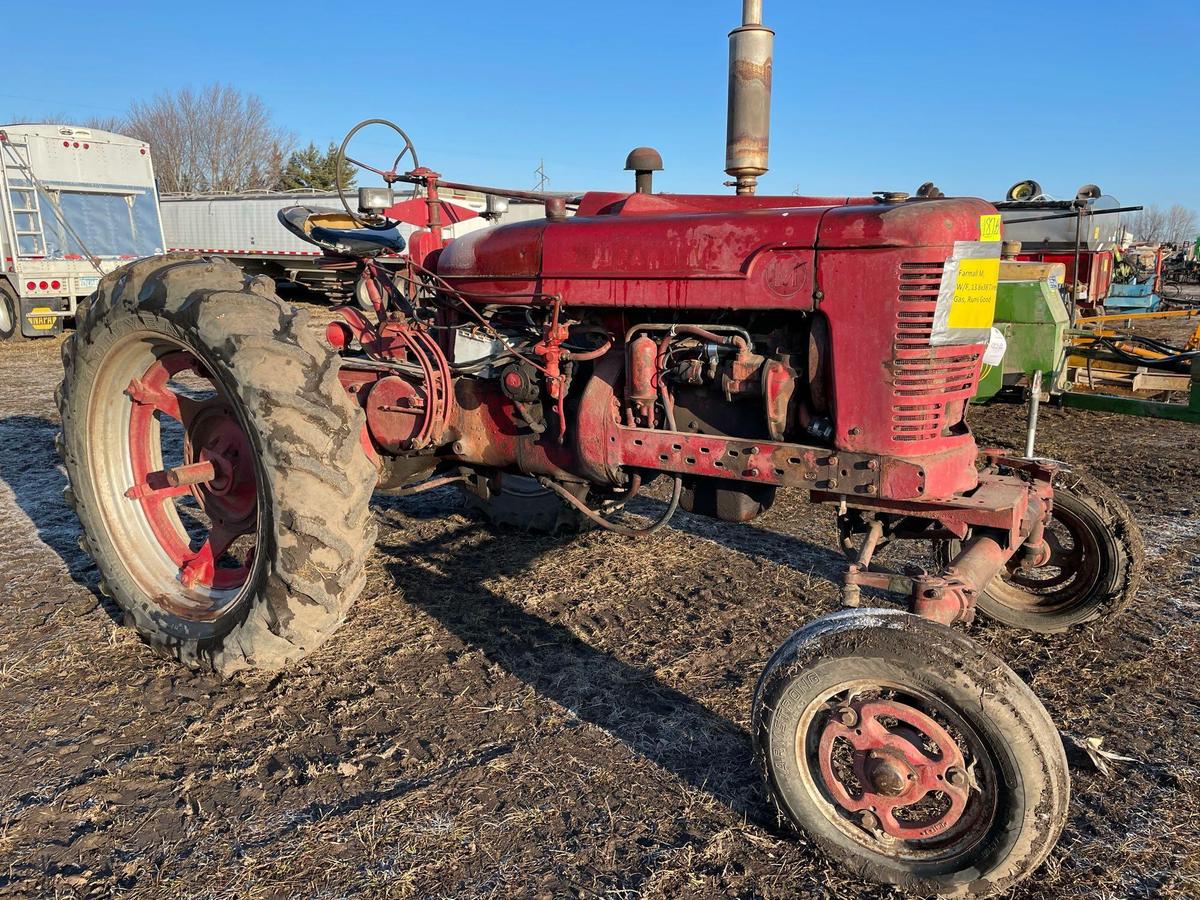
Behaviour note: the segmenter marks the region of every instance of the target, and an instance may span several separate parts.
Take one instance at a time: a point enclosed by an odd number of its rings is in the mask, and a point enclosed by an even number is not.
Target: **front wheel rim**
[[[1045,538],[1050,551],[1049,559],[1042,565],[1028,570],[1021,567],[1022,552],[1016,553],[985,589],[989,597],[1004,606],[1017,611],[1044,614],[1059,614],[1071,612],[1090,600],[1100,579],[1102,548],[1098,537],[1085,518],[1062,503],[1056,503],[1051,520],[1046,527]]]
[[[92,385],[85,440],[101,520],[118,560],[143,595],[166,612],[193,622],[210,622],[227,614],[247,596],[261,562],[262,530],[262,481],[257,454],[240,415],[238,401],[184,341],[156,333],[141,332],[124,337],[107,353]]]
[[[794,747],[801,783],[814,807],[843,834],[864,849],[904,862],[941,864],[967,856],[987,838],[998,816],[1000,802],[996,763],[983,738],[952,706],[928,693],[893,683],[857,681],[836,685],[813,699],[798,722]]]

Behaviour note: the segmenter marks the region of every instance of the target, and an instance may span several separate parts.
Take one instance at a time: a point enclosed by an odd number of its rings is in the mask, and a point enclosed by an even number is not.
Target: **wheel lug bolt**
[[[961,769],[957,767],[951,767],[946,773],[946,781],[952,786],[961,788],[967,786],[967,777],[965,772]]]
[[[842,707],[837,711],[836,715],[839,721],[844,725],[848,727],[854,727],[858,722],[858,714],[852,707]]]
[[[860,816],[860,823],[862,827],[870,831],[874,831],[878,830],[880,824],[876,815],[868,810],[864,810]]]

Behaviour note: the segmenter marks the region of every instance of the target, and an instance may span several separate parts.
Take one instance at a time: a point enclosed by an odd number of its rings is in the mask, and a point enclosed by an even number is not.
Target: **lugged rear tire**
[[[71,484],[66,494],[84,526],[82,544],[101,572],[101,591],[113,598],[145,641],[192,667],[207,667],[226,675],[247,668],[277,670],[312,652],[338,628],[362,588],[376,529],[368,506],[377,475],[360,442],[364,414],[338,383],[339,356],[307,328],[308,314],[279,301],[266,279],[248,280],[230,261],[171,253],[134,263],[106,276],[63,347],[64,379],[56,397],[63,424],[62,453]],[[170,553],[148,540],[140,505],[130,512],[122,466],[114,463],[123,433],[138,454],[132,423],[138,402],[120,388],[123,364],[159,366],[169,356],[190,360],[212,387],[226,433],[241,428],[251,459],[238,458],[238,473],[253,472],[253,488],[241,484],[242,500],[254,506],[253,545],[241,568],[214,565],[207,581],[170,583]],[[156,440],[166,420],[154,409]]]

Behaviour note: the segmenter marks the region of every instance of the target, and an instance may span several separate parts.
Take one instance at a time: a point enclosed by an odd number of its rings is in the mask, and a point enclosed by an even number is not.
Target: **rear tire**
[[[114,599],[146,642],[192,667],[209,667],[225,675],[247,668],[277,670],[312,652],[338,628],[361,589],[376,530],[368,506],[377,476],[360,443],[363,415],[338,383],[338,356],[307,328],[308,314],[282,303],[262,279],[248,280],[228,261],[176,254],[139,261],[106,276],[63,347],[64,379],[57,398],[64,429],[61,447],[71,485],[66,494],[83,525],[83,545],[101,572],[100,590]],[[166,471],[168,419],[161,406],[135,399],[138,370],[161,373],[166,359],[185,361],[175,378],[194,371],[213,390],[204,407],[186,390],[159,390],[203,410],[181,415],[184,463],[197,453],[201,423],[228,446],[242,440],[226,501],[215,497],[215,480],[192,490],[214,538],[235,493],[244,515],[238,539],[253,543],[240,562],[231,559],[233,544],[197,576],[171,550],[202,551],[184,519],[183,499],[129,498],[130,458],[147,459],[136,434],[151,434],[150,461]],[[162,484],[161,471],[143,481]]]
[[[1069,544],[1065,552],[1057,552],[1046,566],[1024,573],[1017,566],[1020,554],[987,585],[977,598],[977,608],[996,622],[1041,633],[1057,633],[1088,622],[1114,619],[1133,602],[1143,578],[1145,552],[1141,533],[1127,505],[1106,485],[1079,472],[1063,473],[1056,478],[1052,521],[1047,533],[1054,532],[1060,546]],[[947,542],[937,548],[939,558],[946,564],[957,552],[957,542]]]
[[[954,630],[898,610],[846,610],[815,620],[790,637],[769,661],[756,689],[751,731],[770,794],[781,814],[811,837],[824,853],[864,879],[900,887],[910,896],[984,897],[1002,892],[1031,874],[1049,855],[1066,820],[1070,786],[1064,748],[1049,714],[1025,684],[999,659]]]
[[[20,304],[14,291],[6,281],[0,278],[0,341],[5,341],[22,338],[19,310]]]

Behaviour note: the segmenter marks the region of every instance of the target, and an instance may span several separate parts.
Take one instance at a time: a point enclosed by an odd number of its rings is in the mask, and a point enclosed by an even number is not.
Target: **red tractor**
[[[362,586],[375,531],[368,505],[374,490],[405,494],[455,482],[496,524],[549,530],[588,525],[639,537],[661,528],[677,508],[740,523],[770,507],[779,488],[799,488],[836,509],[841,540],[849,555],[844,609],[801,628],[769,660],[754,695],[753,733],[770,794],[784,816],[864,877],[919,892],[986,896],[1030,874],[1048,855],[1066,818],[1070,782],[1061,741],[1044,707],[1004,663],[949,626],[972,621],[977,607],[1001,622],[1049,632],[1113,613],[1133,597],[1140,574],[1140,539],[1126,509],[1113,494],[1043,461],[979,452],[963,417],[977,384],[994,301],[1001,232],[995,208],[980,200],[894,194],[830,198],[756,196],[766,157],[772,37],[752,0],[732,37],[728,163],[737,194],[699,197],[653,193],[654,151],[631,153],[637,191],[587,194],[573,202],[544,195],[546,217],[443,239],[455,211],[438,190],[462,187],[419,165],[410,141],[384,177],[387,188],[361,188],[356,212],[291,210],[289,223],[328,251],[327,264],[356,274],[356,297],[323,338],[261,278],[247,280],[229,261],[181,253],[139,261],[105,277],[63,352],[65,378],[58,398],[72,502],[108,593],[146,640],[187,664],[229,673],[248,667],[280,668],[310,653],[337,629]],[[934,544],[936,571],[884,572],[870,566],[877,547],[905,538]],[[658,477],[671,485],[661,517],[642,528],[618,520],[624,505]],[[393,225],[417,208],[422,222],[398,268],[379,261],[405,247]],[[863,587],[905,594],[908,611],[860,608]],[[415,185],[417,202],[394,203],[393,184]]]

